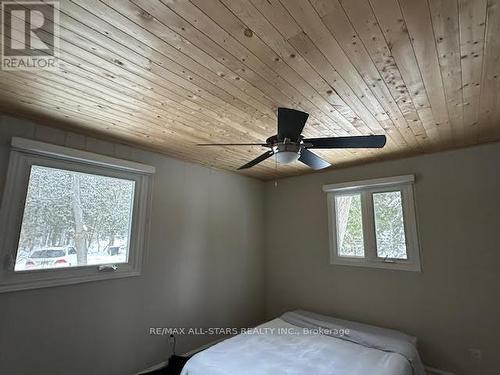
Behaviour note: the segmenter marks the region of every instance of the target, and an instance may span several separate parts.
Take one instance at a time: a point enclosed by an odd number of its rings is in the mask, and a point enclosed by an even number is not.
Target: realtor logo
[[[1,3],[1,24],[2,28],[1,65],[1,70],[26,70],[49,69],[57,68],[59,45],[59,1],[41,3],[37,1],[6,1]]]

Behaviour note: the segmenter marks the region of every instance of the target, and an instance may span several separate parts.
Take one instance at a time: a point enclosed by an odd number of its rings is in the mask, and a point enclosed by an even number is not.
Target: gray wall
[[[10,138],[15,135],[61,144],[150,164],[156,167],[150,245],[142,276],[68,286],[0,294],[0,374],[16,375],[39,374],[126,375],[165,360],[169,354],[168,337],[149,336],[149,327],[240,327],[262,321],[264,313],[263,280],[263,182],[171,159],[167,157],[32,124],[26,121],[0,116],[0,196],[2,191],[7,167]],[[182,337],[178,343],[179,351],[190,349],[214,338],[206,337]]]
[[[40,126],[21,120],[0,116],[0,196],[4,185],[10,138],[15,135],[42,140],[150,164],[157,168],[154,188],[151,239],[142,277],[87,283],[69,286],[0,294],[0,374],[17,375],[40,374],[125,375],[161,361],[169,354],[168,337],[149,336],[149,327],[203,326],[247,326],[295,308],[304,308],[349,319],[400,329],[418,337],[422,356],[427,364],[465,374],[497,374],[500,345],[500,251],[499,247],[500,199],[500,144],[374,164],[280,180],[277,186],[171,159],[160,155]],[[329,265],[326,196],[320,189],[324,183],[416,173],[416,196],[424,272],[419,273]],[[179,352],[209,341],[209,337],[186,337],[179,340]],[[480,362],[470,359],[468,348],[481,348],[483,358]]]
[[[267,316],[272,317],[289,309],[302,308],[349,319],[400,329],[418,337],[421,354],[426,364],[464,374],[498,374],[500,344],[500,143],[472,148],[379,163],[280,180],[276,189],[271,181],[266,186],[267,233],[266,238],[266,296]],[[422,273],[330,265],[326,196],[321,189],[323,184],[412,173],[416,175],[416,198],[423,265]],[[475,361],[469,356],[468,348],[481,348],[483,361]]]

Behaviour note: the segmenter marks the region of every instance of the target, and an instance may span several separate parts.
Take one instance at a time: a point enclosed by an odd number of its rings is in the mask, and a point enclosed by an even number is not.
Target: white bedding
[[[376,345],[380,348],[368,347],[365,341],[362,345],[354,341],[363,327],[371,327],[354,323],[357,334],[340,338],[322,334],[312,334],[304,331],[304,327],[288,323],[283,318],[289,321],[295,316],[310,318],[299,314],[304,312],[294,312],[261,325],[257,333],[244,333],[224,341],[193,356],[186,364],[181,375],[312,375],[422,375],[421,363],[416,353],[416,358],[407,358],[408,347],[404,348],[407,342],[404,334],[394,339],[394,331],[372,327],[381,332],[380,341],[384,342],[387,337],[383,332],[388,332],[391,340],[389,351],[385,351],[383,344]],[[396,342],[401,338],[402,354],[398,352]],[[308,313],[316,318],[322,315]],[[373,330],[369,334],[373,339]]]

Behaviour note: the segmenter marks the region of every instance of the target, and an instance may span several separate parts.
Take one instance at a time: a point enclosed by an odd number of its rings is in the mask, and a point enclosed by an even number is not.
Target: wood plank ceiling
[[[232,171],[263,152],[261,147],[200,148],[194,145],[200,142],[259,142],[276,133],[276,107],[281,106],[303,110],[311,114],[304,133],[308,137],[378,134],[386,134],[389,142],[383,150],[337,150],[318,152],[321,156],[338,166],[416,154],[500,140],[500,37],[500,0],[102,0],[65,0],[60,2],[60,71],[1,71],[0,106],[2,111],[24,116],[49,124],[90,132],[162,152],[175,157]],[[275,163],[270,159],[260,165],[242,173],[264,179],[276,176]],[[299,162],[278,168],[279,176],[307,173],[309,169]]]

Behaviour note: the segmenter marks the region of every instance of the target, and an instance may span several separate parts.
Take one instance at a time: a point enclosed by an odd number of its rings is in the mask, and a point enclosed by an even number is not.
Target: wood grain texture
[[[56,71],[0,71],[0,111],[100,138],[158,151],[177,158],[232,171],[263,152],[261,147],[197,147],[195,143],[261,142],[276,132],[276,111],[279,106],[300,109],[311,114],[303,135],[310,137],[385,134],[389,140],[383,150],[325,150],[317,152],[335,166],[351,165],[376,160],[394,158],[500,140],[500,81],[499,60],[500,4],[497,0],[80,0],[61,0],[60,5],[60,69]],[[238,173],[264,179],[312,172],[300,163],[277,167],[272,158],[255,167]],[[77,145],[80,139],[74,137],[67,142]]]

